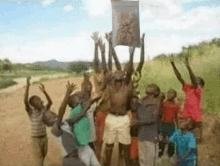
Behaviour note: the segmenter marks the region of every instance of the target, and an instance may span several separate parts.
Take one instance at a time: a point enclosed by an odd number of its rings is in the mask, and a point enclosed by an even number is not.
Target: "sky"
[[[112,13],[110,0],[0,0],[0,59],[6,58],[15,63],[31,63],[37,61],[45,61],[53,59],[64,62],[68,61],[87,60],[93,60],[94,54],[94,43],[91,37],[94,31],[98,31],[100,35],[104,40],[104,33],[112,31]],[[220,0],[139,0],[140,22],[140,32],[145,34],[145,58],[152,58],[163,53],[167,54],[180,52],[183,46],[187,46],[190,44],[197,44],[204,40],[208,41],[216,37],[220,38]],[[117,46],[115,49],[120,61],[123,62],[128,61],[129,55],[128,47],[124,46]],[[140,55],[140,48],[135,49],[135,62],[139,61]],[[106,48],[106,56],[108,49]]]

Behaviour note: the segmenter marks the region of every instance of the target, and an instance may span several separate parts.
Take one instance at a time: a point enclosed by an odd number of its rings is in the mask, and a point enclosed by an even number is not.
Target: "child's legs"
[[[158,144],[156,143],[151,142],[147,141],[140,141],[139,144],[140,153],[139,154],[139,160],[140,166],[155,166],[158,164],[156,163],[158,152]]]
[[[34,165],[39,166],[43,166],[43,164],[45,157],[47,153],[48,145],[48,140],[47,136],[43,137],[37,138],[32,137],[32,145],[34,160]]]

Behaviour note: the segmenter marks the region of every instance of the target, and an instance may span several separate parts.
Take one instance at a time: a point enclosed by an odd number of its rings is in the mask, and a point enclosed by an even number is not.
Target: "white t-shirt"
[[[94,119],[94,113],[96,109],[97,105],[97,103],[93,103],[90,108],[87,112],[87,116],[89,120],[90,124],[90,142],[92,142],[96,141],[96,129]]]

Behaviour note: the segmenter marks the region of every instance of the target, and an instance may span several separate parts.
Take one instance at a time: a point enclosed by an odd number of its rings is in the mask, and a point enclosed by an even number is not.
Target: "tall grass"
[[[216,112],[220,112],[220,79],[219,75],[220,69],[220,50],[214,46],[214,49],[205,51],[203,48],[203,56],[196,56],[197,52],[192,54],[190,60],[190,64],[196,76],[199,76],[203,78],[205,82],[203,103],[203,107],[205,111]],[[141,80],[139,84],[139,89],[141,92],[141,96],[143,96],[145,92],[145,89],[148,84],[155,83],[159,86],[162,92],[167,92],[170,88],[175,89],[178,93],[178,97],[184,97],[182,90],[182,85],[177,79],[171,66],[168,60],[157,60],[153,61],[146,61],[143,70],[143,75]],[[181,74],[185,81],[190,83],[190,78],[187,70],[185,66],[181,60],[176,58],[176,65]]]

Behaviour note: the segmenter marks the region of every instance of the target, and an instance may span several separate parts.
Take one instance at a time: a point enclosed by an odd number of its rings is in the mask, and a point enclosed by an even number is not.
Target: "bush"
[[[68,68],[69,70],[70,71],[78,73],[80,73],[89,69],[88,65],[86,63],[82,62],[73,62],[75,63],[71,63]]]
[[[4,79],[0,78],[0,89],[6,88],[13,85],[17,84],[18,83],[13,80],[14,79],[6,78]]]

